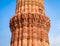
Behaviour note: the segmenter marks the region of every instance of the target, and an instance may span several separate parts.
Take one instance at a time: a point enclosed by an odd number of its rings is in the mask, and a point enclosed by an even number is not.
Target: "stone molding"
[[[21,28],[25,26],[29,27],[33,27],[33,26],[37,27],[42,28],[48,31],[50,28],[50,22],[49,18],[44,15],[44,16],[36,14],[25,14],[27,15],[23,14],[19,14],[21,15],[15,15],[15,16],[11,18],[10,22],[10,26],[11,30],[12,31],[17,28]]]

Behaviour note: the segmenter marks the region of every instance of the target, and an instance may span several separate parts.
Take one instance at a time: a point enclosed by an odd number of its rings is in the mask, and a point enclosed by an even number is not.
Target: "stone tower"
[[[11,41],[11,42],[10,46],[49,46],[49,41],[48,34],[50,27],[50,21],[48,17],[46,17],[44,10],[44,0],[16,0],[16,10],[15,14],[10,20],[10,29],[12,34]]]

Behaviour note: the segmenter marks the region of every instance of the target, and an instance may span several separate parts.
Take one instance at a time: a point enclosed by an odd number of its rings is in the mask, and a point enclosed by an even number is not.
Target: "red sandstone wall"
[[[10,27],[12,34],[11,40],[11,44],[9,45],[14,46],[49,46],[48,31],[49,33],[50,26],[50,22],[49,18],[45,16],[43,2],[43,0],[39,0],[37,3],[37,0],[32,1],[28,0],[23,0],[25,1],[21,0],[23,1],[17,0],[16,10],[16,14],[10,19]]]

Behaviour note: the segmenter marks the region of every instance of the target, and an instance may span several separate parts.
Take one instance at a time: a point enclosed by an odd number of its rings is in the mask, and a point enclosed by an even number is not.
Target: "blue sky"
[[[50,18],[51,22],[49,23],[51,23],[51,27],[49,32],[49,36],[50,46],[60,46],[60,0],[44,0],[45,12],[47,17],[48,16]],[[9,27],[9,23],[10,17],[14,15],[15,13],[16,4],[16,0],[0,0],[0,46],[10,46],[11,33]]]

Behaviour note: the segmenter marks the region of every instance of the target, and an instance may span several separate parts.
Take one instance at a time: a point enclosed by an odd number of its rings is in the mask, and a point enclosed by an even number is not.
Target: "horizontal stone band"
[[[29,15],[30,14],[26,15],[22,14],[19,16],[18,15],[13,17],[10,21],[10,26],[11,30],[13,28],[17,29],[16,28],[27,26],[28,27],[33,27],[33,26],[41,28],[48,30],[49,30],[50,26],[50,21],[48,17],[44,16],[31,14]],[[37,17],[36,18],[36,16],[37,16]],[[48,28],[47,29],[47,27],[48,27]]]

